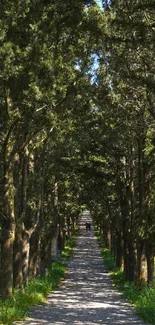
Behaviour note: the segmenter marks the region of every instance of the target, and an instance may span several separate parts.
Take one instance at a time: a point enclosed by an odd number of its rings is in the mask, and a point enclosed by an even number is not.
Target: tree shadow
[[[96,238],[93,229],[90,231],[86,231],[85,226],[85,220],[92,222],[90,215],[88,214],[81,219],[79,236],[77,240],[77,245],[74,249],[73,259],[69,263],[67,272],[58,290],[48,296],[47,302],[42,305],[32,308],[29,315],[29,319],[23,324],[28,325],[42,324],[69,325],[83,324],[96,325],[94,324],[117,325],[123,324],[130,325],[135,324],[143,325],[144,323],[136,316],[134,308],[130,304],[126,302],[122,294],[117,291],[112,285],[112,282],[108,274],[105,269]]]

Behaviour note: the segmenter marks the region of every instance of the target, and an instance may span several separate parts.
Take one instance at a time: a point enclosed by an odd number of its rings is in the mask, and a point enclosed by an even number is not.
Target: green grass
[[[132,283],[125,282],[124,275],[122,271],[116,267],[114,259],[110,251],[105,246],[103,237],[100,235],[98,231],[96,231],[96,235],[98,239],[101,249],[101,253],[104,259],[105,265],[111,276],[113,281],[113,285],[118,287],[118,289],[122,292],[129,302],[133,304],[135,306],[138,316],[146,322],[155,325],[155,288],[147,286],[146,286],[141,289],[139,289]]]
[[[0,324],[10,325],[14,321],[23,320],[27,315],[29,308],[35,305],[45,302],[48,294],[57,288],[61,280],[64,276],[68,261],[72,254],[72,249],[75,245],[76,236],[77,234],[77,230],[74,236],[68,240],[61,257],[58,261],[53,262],[51,268],[48,273],[47,277],[38,277],[31,280],[28,285],[24,288],[23,292],[16,290],[14,292],[12,298],[4,300],[0,300]]]

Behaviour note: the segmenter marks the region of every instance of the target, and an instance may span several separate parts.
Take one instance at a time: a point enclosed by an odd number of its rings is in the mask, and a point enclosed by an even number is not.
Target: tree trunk
[[[57,238],[58,238],[57,234],[52,238],[51,247],[51,252],[52,260],[56,260],[58,256],[58,242]]]
[[[13,247],[14,237],[15,227],[14,218],[10,218],[10,219],[7,224],[7,225],[3,223],[2,230],[3,236],[2,234],[1,247],[1,268],[0,295],[4,297],[8,297],[12,296],[13,280]]]
[[[28,283],[28,278],[29,264],[29,260],[30,244],[30,232],[29,232],[24,229],[23,232],[23,242],[22,249],[23,247],[22,252],[22,267],[23,277],[23,281],[24,285],[27,285]]]
[[[18,170],[22,172],[21,173],[20,177],[18,177],[19,181],[18,186],[18,213],[16,223],[17,224],[16,229],[15,239],[14,246],[14,284],[15,288],[22,289],[23,289],[23,232],[25,228],[24,222],[26,207],[26,198],[27,168],[27,158],[26,153],[22,156],[20,156],[20,167],[22,167]]]
[[[58,230],[57,219],[58,221],[57,214],[57,206],[54,206],[53,213],[54,211],[53,222],[52,231],[52,235],[51,250],[52,260],[54,260],[58,258]]]
[[[145,253],[144,248],[144,241],[139,240],[137,243],[137,271],[136,282],[139,287],[142,287],[147,281],[147,266]]]
[[[121,230],[117,232],[116,243],[116,266],[120,268],[122,267],[123,259],[123,254],[122,239]]]
[[[135,281],[136,271],[136,261],[135,242],[135,238],[136,230],[134,224],[135,226],[135,202],[134,175],[134,167],[135,163],[134,160],[133,147],[132,143],[129,147],[129,164],[130,166],[129,173],[130,171],[129,176],[130,181],[129,192],[128,197],[129,195],[128,201],[129,199],[130,214],[129,212],[130,220],[129,218],[130,229],[128,237],[128,242],[129,260],[129,282],[133,282]]]
[[[38,261],[39,257],[40,238],[40,226],[38,225],[32,235],[30,241],[30,250],[29,267],[29,277],[32,278],[37,276]]]
[[[130,237],[128,245],[128,268],[129,266],[128,275],[128,281],[130,282],[134,282],[135,280],[136,269],[135,271],[136,264],[135,251],[134,243],[134,239],[130,234]]]
[[[126,164],[126,157],[124,157],[124,176],[123,180],[121,179],[120,170],[120,161],[118,161],[117,178],[117,190],[119,198],[121,215],[122,224],[121,225],[122,230],[123,248],[123,259],[124,271],[125,281],[129,281],[129,249],[128,244],[129,236],[129,232],[130,212],[130,193],[129,186],[127,185],[129,182],[128,170]]]
[[[45,230],[44,238],[42,239],[41,244],[40,254],[41,258],[41,276],[43,276],[47,275],[48,270],[51,266],[52,260],[51,248],[52,242],[52,238],[53,234],[52,233],[52,228],[54,227],[49,227],[49,229]]]
[[[22,237],[22,227],[21,220],[18,220],[16,227],[15,238],[13,249],[13,273],[14,287],[18,289],[23,289],[23,280],[22,265],[23,267],[22,260],[22,248],[23,244]]]
[[[124,271],[125,281],[128,281],[129,279],[129,266],[128,261],[129,263],[128,254],[129,254],[128,249],[128,242],[125,238],[124,241],[123,249],[124,263]]]
[[[147,266],[147,280],[149,284],[153,283],[154,277],[154,255],[152,241],[147,241],[146,244],[146,250]]]
[[[115,254],[115,235],[113,231],[111,234],[111,245],[110,250],[112,255],[114,256]],[[103,235],[105,236],[105,234]],[[105,238],[106,237],[104,237],[104,238]]]
[[[123,248],[124,266],[124,270],[125,280],[128,281],[129,281],[129,249],[128,245],[129,235],[129,214],[128,199],[126,195],[124,195],[124,198],[121,203],[122,207],[121,206],[122,220],[122,225],[123,243]]]
[[[0,295],[3,296],[8,297],[12,295],[13,281],[13,246],[15,235],[15,226],[14,203],[14,195],[13,172],[13,161],[8,162],[7,164],[5,160],[4,167],[3,190],[3,211],[1,227],[2,234],[1,245],[1,268],[0,291]]]

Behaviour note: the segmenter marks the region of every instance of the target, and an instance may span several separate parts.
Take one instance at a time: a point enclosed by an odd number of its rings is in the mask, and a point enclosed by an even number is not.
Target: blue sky
[[[102,0],[95,0],[99,5],[102,9]]]

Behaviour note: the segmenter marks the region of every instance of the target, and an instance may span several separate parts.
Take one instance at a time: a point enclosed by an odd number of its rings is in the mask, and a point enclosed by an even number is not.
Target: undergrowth
[[[58,287],[61,280],[64,276],[68,261],[72,254],[72,250],[75,245],[75,242],[77,234],[77,229],[75,234],[72,238],[68,240],[60,259],[53,262],[51,266],[46,277],[41,277],[39,276],[29,281],[28,285],[24,289],[23,291],[18,290],[14,290],[13,296],[10,299],[0,300],[0,324],[9,325],[13,323],[13,321],[24,320],[27,315],[29,308],[35,305],[45,302],[48,294]]]
[[[133,304],[135,306],[138,316],[144,320],[146,322],[155,325],[155,288],[153,287],[146,286],[141,289],[138,289],[135,284],[127,282],[125,282],[124,275],[124,273],[118,268],[117,268],[113,257],[110,251],[105,246],[103,236],[100,235],[98,231],[96,231],[96,233],[101,249],[101,253],[104,259],[105,265],[107,269],[110,274],[113,281],[113,285],[118,287],[118,289],[122,292],[129,302]]]

